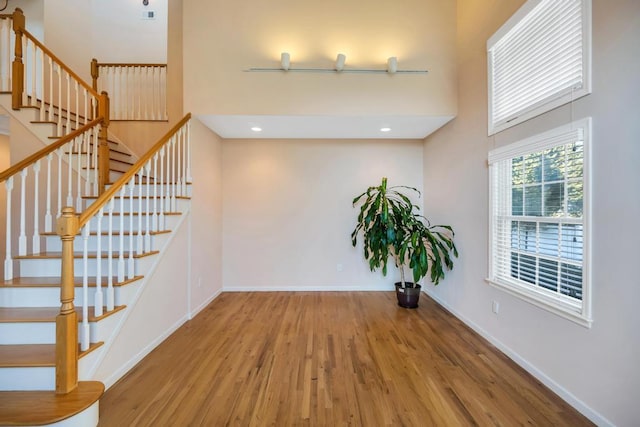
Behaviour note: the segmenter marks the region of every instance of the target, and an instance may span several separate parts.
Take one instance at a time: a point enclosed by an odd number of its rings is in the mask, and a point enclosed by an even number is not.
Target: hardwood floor
[[[100,401],[100,426],[307,426],[380,426],[387,425],[410,426],[496,425],[583,426],[591,423],[487,342],[423,294],[418,310],[399,309],[392,292],[332,292],[304,293],[223,293],[197,317],[183,326],[106,393]]]

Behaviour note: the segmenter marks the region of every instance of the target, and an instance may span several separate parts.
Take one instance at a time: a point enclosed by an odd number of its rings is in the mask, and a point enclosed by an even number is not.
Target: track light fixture
[[[290,54],[286,52],[282,52],[281,55],[281,64],[282,70],[287,71],[289,70],[290,66]]]
[[[344,54],[340,53],[337,55],[335,71],[343,71],[345,64],[346,60],[346,56]]]
[[[387,61],[387,72],[392,74],[397,72],[398,68],[397,57],[389,57]]]
[[[334,68],[299,68],[291,67],[291,58],[289,52],[282,52],[280,59],[280,67],[276,68],[266,67],[268,68],[258,67],[254,67],[244,70],[247,72],[274,72],[278,71],[295,72],[335,73],[363,73],[386,74],[427,74],[429,70],[402,70],[398,69],[398,62],[397,57],[389,57],[387,61],[387,65],[386,69],[372,69],[350,68],[345,68],[346,60],[346,55],[342,53],[338,53]]]

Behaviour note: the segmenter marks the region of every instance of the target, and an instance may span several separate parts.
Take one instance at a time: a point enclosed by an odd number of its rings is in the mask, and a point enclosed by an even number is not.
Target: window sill
[[[535,291],[509,284],[487,278],[485,281],[489,284],[529,303],[580,325],[587,328],[591,327],[593,320],[589,317],[584,316],[578,309],[567,304],[553,299]]]

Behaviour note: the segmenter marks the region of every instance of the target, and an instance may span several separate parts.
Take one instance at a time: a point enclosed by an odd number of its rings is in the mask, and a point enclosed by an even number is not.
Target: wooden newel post
[[[24,89],[24,66],[22,58],[23,58],[23,32],[25,29],[25,18],[21,8],[16,8],[13,14],[13,29],[15,33],[15,56],[12,65],[12,109],[17,110],[21,108]]]
[[[61,295],[61,308],[56,320],[56,393],[61,394],[69,393],[77,387],[78,383],[78,320],[74,305],[74,264],[73,243],[79,229],[79,222],[73,207],[63,207],[61,216],[57,222],[57,233],[62,241]]]
[[[97,59],[93,58],[91,62],[91,66],[92,86],[95,91],[99,90],[98,89],[98,85],[97,83],[99,76],[99,70],[98,63]]]
[[[108,144],[109,109],[110,108],[109,99],[107,92],[103,91],[100,96],[99,103],[99,108],[98,115],[104,118],[103,120],[100,132],[99,139],[98,163],[99,180],[98,184],[99,194],[102,194],[105,190],[106,185],[109,181],[109,166],[110,154]]]

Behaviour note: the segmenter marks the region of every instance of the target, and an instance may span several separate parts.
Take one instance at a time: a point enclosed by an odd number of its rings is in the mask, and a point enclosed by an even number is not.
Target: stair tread
[[[30,254],[22,256],[15,256],[14,259],[58,259],[62,258],[62,251],[45,251],[35,254]],[[154,255],[160,253],[156,249],[155,251],[151,251],[140,254],[134,254],[132,258],[139,258],[147,256]],[[81,252],[74,252],[74,259],[82,259],[84,254]],[[88,258],[91,259],[97,258],[97,252],[88,252]],[[106,252],[101,252],[101,259],[108,259]],[[123,255],[124,259],[129,257],[129,252],[124,252]],[[114,255],[113,258],[117,260],[117,255]]]
[[[152,235],[166,234],[171,232],[171,230],[159,230],[157,231],[150,231],[149,234]],[[53,232],[47,232],[39,234],[42,236],[57,236],[57,233]],[[132,233],[129,231],[123,231],[123,235],[129,237]],[[112,234],[114,236],[119,236],[121,232],[114,230]],[[108,232],[104,231],[100,234],[103,236],[108,236]],[[90,232],[90,236],[97,236],[97,232]],[[136,230],[132,234],[137,235]],[[77,235],[81,235],[80,231]]]
[[[18,277],[0,282],[0,288],[5,287],[29,288],[30,287],[60,287],[60,277],[54,277]],[[128,284],[143,278],[143,276],[136,276],[131,279],[126,279],[122,282],[118,282],[116,277],[113,278],[114,282],[112,286],[116,287]],[[74,277],[74,286],[79,287],[83,285],[83,277]],[[96,287],[95,278],[90,280],[88,287]],[[101,283],[104,284],[108,283],[108,277],[102,277]]]
[[[83,201],[84,200],[94,200],[98,199],[99,196],[82,196]],[[189,200],[192,198],[189,196],[175,196],[176,199]],[[130,198],[129,194],[125,195],[125,200],[129,200]],[[134,195],[133,199],[137,199],[141,198],[140,196],[136,195]],[[159,198],[152,195],[150,195],[150,199]],[[141,197],[146,200],[146,198],[145,194]],[[115,200],[120,200],[119,196],[115,198],[117,199]]]
[[[82,412],[100,399],[104,392],[104,386],[101,382],[93,381],[80,381],[76,389],[66,394],[57,394],[53,391],[0,391],[0,425],[40,425],[58,422]]]
[[[116,153],[120,155],[129,156],[127,157],[131,157],[133,156],[129,153],[115,149],[110,147],[109,150],[110,153]],[[88,152],[84,149],[78,152],[78,151],[74,149],[71,152],[71,154],[76,155],[78,154],[83,155],[94,155],[93,151]],[[68,155],[70,153],[69,151],[65,151],[64,155]],[[110,158],[110,160],[115,160],[112,158]]]
[[[55,322],[56,317],[59,313],[60,307],[0,307],[0,323],[38,323]],[[97,321],[123,310],[126,306],[123,305],[114,307],[114,310],[107,312],[106,307],[103,307],[103,313],[100,317],[95,315],[95,306],[88,307],[88,321],[93,322]],[[82,307],[76,307],[75,309],[78,316],[78,321],[83,321]]]
[[[0,367],[51,367],[55,366],[55,344],[14,344],[10,345],[0,345]],[[82,357],[103,345],[103,342],[91,343],[89,347],[86,351],[82,351],[78,350],[78,358]]]

